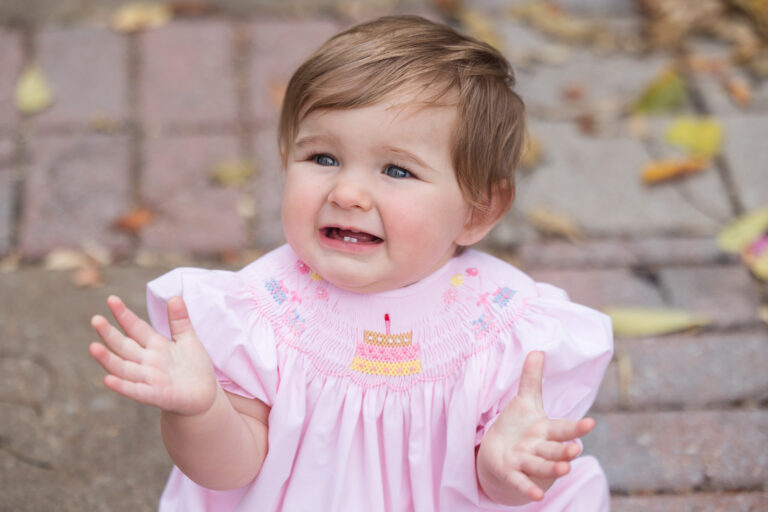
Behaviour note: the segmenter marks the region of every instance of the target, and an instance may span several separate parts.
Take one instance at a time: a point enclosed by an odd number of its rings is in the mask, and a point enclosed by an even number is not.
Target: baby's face
[[[414,105],[412,95],[401,94],[374,105],[357,109],[314,111],[302,122],[286,163],[286,182],[282,211],[283,225],[287,240],[301,259],[326,280],[344,289],[364,293],[383,291],[407,286],[431,274],[451,258],[458,244],[464,244],[465,229],[472,209],[461,193],[450,158],[450,140],[456,114],[456,107]]]

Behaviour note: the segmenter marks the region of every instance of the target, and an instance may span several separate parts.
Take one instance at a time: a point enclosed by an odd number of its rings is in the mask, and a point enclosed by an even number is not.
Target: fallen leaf
[[[535,208],[528,212],[526,216],[528,220],[536,230],[545,235],[550,235],[561,236],[571,241],[577,241],[585,239],[584,231],[568,216],[543,208]]]
[[[67,249],[56,249],[46,254],[43,265],[46,270],[53,270],[57,271],[66,270],[75,270],[84,268],[91,264],[91,258],[86,254],[79,251]]]
[[[488,44],[499,50],[503,50],[503,43],[491,19],[481,12],[470,9],[459,9],[457,13],[457,19],[467,32],[475,38]]]
[[[752,92],[748,83],[742,79],[728,76],[722,79],[722,85],[724,89],[729,95],[733,102],[740,107],[744,108],[750,105],[752,96]]]
[[[720,153],[722,145],[723,131],[720,123],[717,119],[710,117],[694,117],[686,116],[674,120],[665,133],[665,140],[671,144],[683,148],[692,156],[702,158],[710,158]]]
[[[75,272],[72,279],[74,285],[80,288],[99,288],[105,285],[103,275],[99,267],[94,265],[90,265]]]
[[[113,229],[123,231],[135,235],[139,234],[145,227],[153,221],[155,215],[153,211],[146,207],[138,207],[115,221],[112,225]]]
[[[754,276],[763,281],[768,281],[768,235],[766,233],[749,244],[742,253],[742,259]]]
[[[720,250],[727,253],[736,254],[740,253],[763,234],[768,230],[768,206],[753,210],[745,214],[740,216],[720,231],[717,240],[717,245]]]
[[[218,184],[227,187],[234,187],[246,184],[254,174],[254,165],[250,162],[242,160],[231,160],[222,162],[216,165],[212,172],[211,170],[210,177]]]
[[[663,71],[648,84],[635,101],[631,107],[632,113],[639,113],[654,114],[667,113],[679,110],[684,107],[686,100],[686,88],[683,80],[674,68],[668,68]]]
[[[649,185],[683,177],[684,176],[700,172],[708,167],[709,163],[707,160],[693,157],[688,158],[664,160],[651,162],[644,167],[642,177],[644,183]]]
[[[629,355],[621,353],[617,354],[617,363],[619,383],[619,402],[621,407],[629,407],[631,400],[632,365],[631,359]]]
[[[585,112],[576,116],[575,121],[581,133],[591,136],[597,134],[598,123],[593,113],[589,112]]]
[[[584,100],[586,96],[584,88],[582,84],[578,83],[572,83],[562,88],[562,95],[565,100],[569,102],[579,102]]]
[[[241,217],[245,219],[251,219],[256,217],[257,211],[257,204],[256,200],[252,194],[243,195],[238,198],[236,205],[236,210]]]
[[[543,155],[543,149],[540,140],[528,132],[526,132],[523,146],[523,152],[520,161],[520,165],[524,168],[530,170],[537,166],[542,159]]]
[[[603,312],[611,318],[615,335],[622,337],[633,337],[652,336],[672,333],[708,325],[711,321],[704,315],[679,310],[624,307],[603,308]]]
[[[510,14],[528,23],[543,33],[571,43],[582,43],[594,41],[604,34],[605,30],[598,25],[584,18],[580,18],[570,14],[559,6],[547,1],[535,0],[514,6],[509,9]]]
[[[571,58],[571,50],[566,46],[558,44],[545,44],[535,50],[532,57],[537,61],[546,64],[554,66],[560,66],[566,64]]]
[[[126,4],[120,7],[114,14],[112,18],[112,28],[117,31],[127,33],[131,33],[143,30],[160,27],[170,22],[174,13],[170,6],[163,4],[156,4],[140,2]]]
[[[29,115],[37,113],[49,107],[53,101],[53,92],[41,70],[36,64],[33,63],[28,65],[21,75],[16,85],[15,96],[15,103],[17,108],[22,114]]]
[[[758,311],[758,317],[766,324],[768,324],[768,304],[763,304],[765,305],[761,305]]]

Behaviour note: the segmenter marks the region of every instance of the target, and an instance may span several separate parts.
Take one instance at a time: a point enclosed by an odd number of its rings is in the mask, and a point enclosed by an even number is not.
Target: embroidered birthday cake
[[[386,332],[382,333],[377,331],[364,330],[362,342],[358,342],[353,360],[349,368],[365,373],[377,375],[402,376],[420,373],[421,367],[419,347],[412,342],[412,332],[392,334],[390,330],[390,322],[389,315],[385,314],[385,320]]]

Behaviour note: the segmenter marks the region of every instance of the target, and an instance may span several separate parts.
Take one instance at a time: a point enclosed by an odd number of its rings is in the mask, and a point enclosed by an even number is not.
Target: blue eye
[[[325,166],[338,166],[338,162],[332,157],[328,155],[324,154],[313,155],[313,159],[318,165]]]
[[[400,167],[392,165],[388,165],[383,171],[385,175],[395,178],[405,178],[413,176],[409,171]]]

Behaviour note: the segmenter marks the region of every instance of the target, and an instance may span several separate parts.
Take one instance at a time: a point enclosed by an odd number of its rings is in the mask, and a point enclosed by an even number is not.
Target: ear
[[[493,186],[490,197],[486,197],[480,206],[473,206],[469,219],[463,230],[454,242],[460,246],[469,246],[475,244],[485,237],[488,233],[499,221],[509,209],[514,201],[515,193],[514,185],[504,181],[502,181]]]

